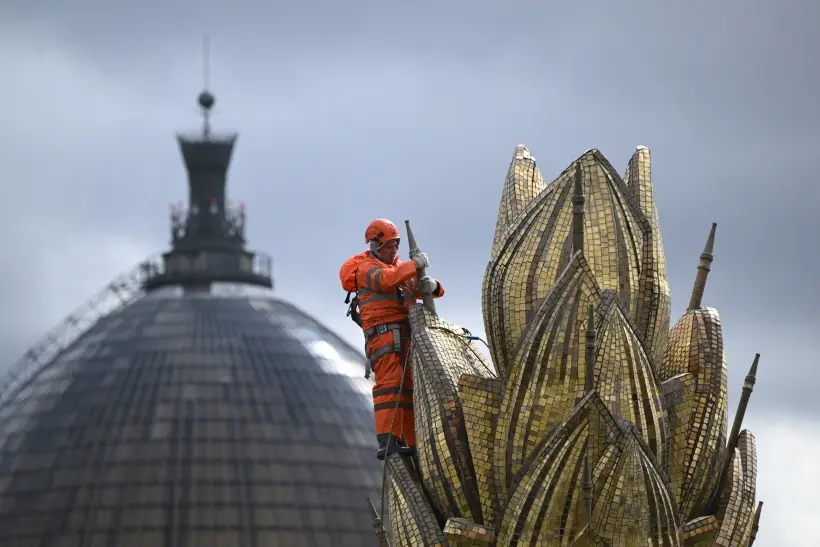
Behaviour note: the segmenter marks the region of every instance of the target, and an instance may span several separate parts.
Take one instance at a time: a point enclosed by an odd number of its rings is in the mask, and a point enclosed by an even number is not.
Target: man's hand
[[[418,284],[419,292],[423,294],[428,294],[433,295],[438,289],[438,282],[427,275],[419,279]]]
[[[410,258],[414,263],[418,271],[429,266],[429,261],[427,255],[423,253],[416,249],[414,249],[409,253]]]

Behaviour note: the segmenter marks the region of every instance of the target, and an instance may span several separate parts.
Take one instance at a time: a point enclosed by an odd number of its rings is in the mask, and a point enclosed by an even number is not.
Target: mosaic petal
[[[575,254],[553,289],[537,311],[518,348],[505,381],[505,389],[496,431],[494,461],[500,500],[506,498],[506,490],[512,479],[534,452],[535,446],[566,418],[584,394],[586,359],[583,349],[587,317],[586,310],[590,304],[597,305],[600,298],[600,292],[590,268],[581,252]]]
[[[464,329],[438,318],[420,303],[411,307],[410,316],[413,349],[411,357],[413,373],[415,421],[418,457],[423,484],[433,507],[441,517],[462,517],[482,525],[484,518],[478,480],[471,453],[464,412],[458,390],[459,379],[465,374],[493,379],[495,373],[483,354],[466,338]]]
[[[670,332],[669,341],[659,368],[659,380],[664,381],[683,373],[691,373],[696,380],[692,400],[686,446],[682,463],[682,475],[672,475],[670,485],[679,504],[682,518],[688,520],[705,514],[708,503],[720,477],[723,452],[727,438],[728,411],[727,406],[727,375],[722,332],[718,311],[712,308],[702,308],[687,311]]]
[[[644,239],[638,221],[644,218],[635,208],[620,176],[598,150],[590,150],[580,157],[543,191],[519,214],[517,223],[511,226],[500,240],[485,273],[483,288],[484,321],[493,359],[499,369],[506,369],[520,339],[541,303],[566,267],[573,253],[572,229],[574,180],[579,167],[585,201],[583,228],[585,233],[584,254],[601,288],[614,289],[630,317],[636,317],[639,292],[638,288]]]
[[[634,327],[616,301],[615,292],[607,290],[604,294],[598,314],[598,335],[595,365],[595,388],[616,419],[624,419],[634,424],[651,451],[663,467],[668,459],[669,425],[654,370]]]
[[[409,460],[396,455],[390,455],[386,461],[388,500],[394,543],[394,547],[442,546],[447,545],[447,541],[441,529],[434,513],[423,493],[416,474]]]
[[[639,145],[629,162],[623,180],[635,209],[641,213],[635,215],[642,232],[643,240],[641,260],[641,269],[638,281],[638,296],[634,310],[637,330],[653,363],[659,360],[666,345],[671,317],[671,296],[658,214],[654,198],[654,190],[651,177],[651,158],[649,149]]]
[[[679,545],[676,509],[659,472],[660,468],[633,426],[624,420],[618,424],[595,392],[590,392],[581,401],[562,426],[538,446],[538,452],[515,479],[499,530],[498,546],[579,545],[577,539],[587,525],[592,529],[585,532],[606,545],[629,545],[646,544],[672,546]],[[588,516],[584,504],[585,486],[592,495],[592,511]],[[584,485],[584,465],[592,468],[590,485]]]

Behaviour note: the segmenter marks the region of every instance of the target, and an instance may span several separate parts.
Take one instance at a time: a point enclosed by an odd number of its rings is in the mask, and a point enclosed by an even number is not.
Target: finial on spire
[[[755,384],[760,355],[758,352],[755,356],[749,371],[744,381],[741,397],[739,401],[731,432],[728,438],[727,444],[731,452],[736,445],[749,400]]]
[[[713,259],[713,255],[715,236],[717,224],[713,223],[703,251],[700,256],[696,278],[690,300],[688,310],[695,310],[701,307],[703,295],[705,290],[706,283]]]
[[[216,99],[209,91],[209,43],[207,35],[203,41],[203,65],[204,87],[197,99],[204,119],[203,135],[176,135],[188,179],[188,210],[171,211],[172,248],[163,255],[164,268],[147,278],[142,285],[145,290],[150,291],[167,286],[181,286],[186,291],[201,292],[207,290],[215,283],[237,283],[269,288],[273,286],[270,257],[246,249],[245,228],[247,219],[244,210],[231,207],[226,195],[228,173],[237,137],[237,133],[227,133],[214,137],[210,136],[209,115]]]
[[[572,200],[573,206],[572,236],[573,240],[573,253],[583,251],[584,243],[584,209],[585,197],[583,193],[582,180],[582,171],[580,162],[576,162],[575,166],[574,181],[574,188]]]
[[[210,60],[209,45],[209,38],[206,34],[203,38],[203,90],[198,97],[198,103],[202,111],[203,119],[203,136],[207,139],[210,135],[210,113],[215,101],[215,97],[208,91],[209,83],[209,64]]]

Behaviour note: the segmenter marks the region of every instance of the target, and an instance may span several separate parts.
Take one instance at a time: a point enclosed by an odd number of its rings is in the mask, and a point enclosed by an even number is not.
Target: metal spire
[[[203,119],[203,138],[207,140],[210,136],[210,116],[211,110],[215,102],[215,97],[208,91],[209,87],[210,67],[210,55],[209,38],[206,34],[203,38],[203,89],[198,98],[198,102],[201,108]]]
[[[208,89],[210,76],[209,38],[205,36],[203,40],[203,72],[204,88],[199,94],[197,100],[204,120],[202,133],[195,136],[176,135],[188,177],[188,208],[171,213],[171,250],[163,255],[164,269],[147,279],[144,285],[145,291],[171,285],[182,286],[186,291],[201,292],[209,290],[213,283],[239,283],[272,288],[271,261],[269,256],[245,249],[245,207],[232,208],[226,198],[227,177],[236,140],[237,133],[211,134],[210,114],[216,100]]]
[[[716,505],[725,486],[728,477],[729,471],[734,455],[734,451],[737,445],[742,424],[746,411],[756,380],[756,375],[760,357],[759,352],[755,356],[752,364],[744,382],[741,395],[730,433],[728,437],[723,459],[720,478],[713,502]]]
[[[701,305],[706,283],[713,259],[714,243],[717,223],[713,223],[703,251],[700,256],[696,278],[690,300],[688,310],[700,309]]]
[[[756,539],[757,534],[759,530],[759,524],[761,516],[763,505],[763,501],[759,501],[755,514],[754,513],[752,528],[749,543],[749,547],[752,547]]]

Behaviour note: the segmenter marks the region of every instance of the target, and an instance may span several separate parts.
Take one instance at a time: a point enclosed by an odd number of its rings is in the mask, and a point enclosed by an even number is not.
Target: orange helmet
[[[369,224],[365,233],[365,243],[376,242],[379,246],[391,240],[400,240],[400,234],[396,226],[390,221],[386,219],[376,219]]]

